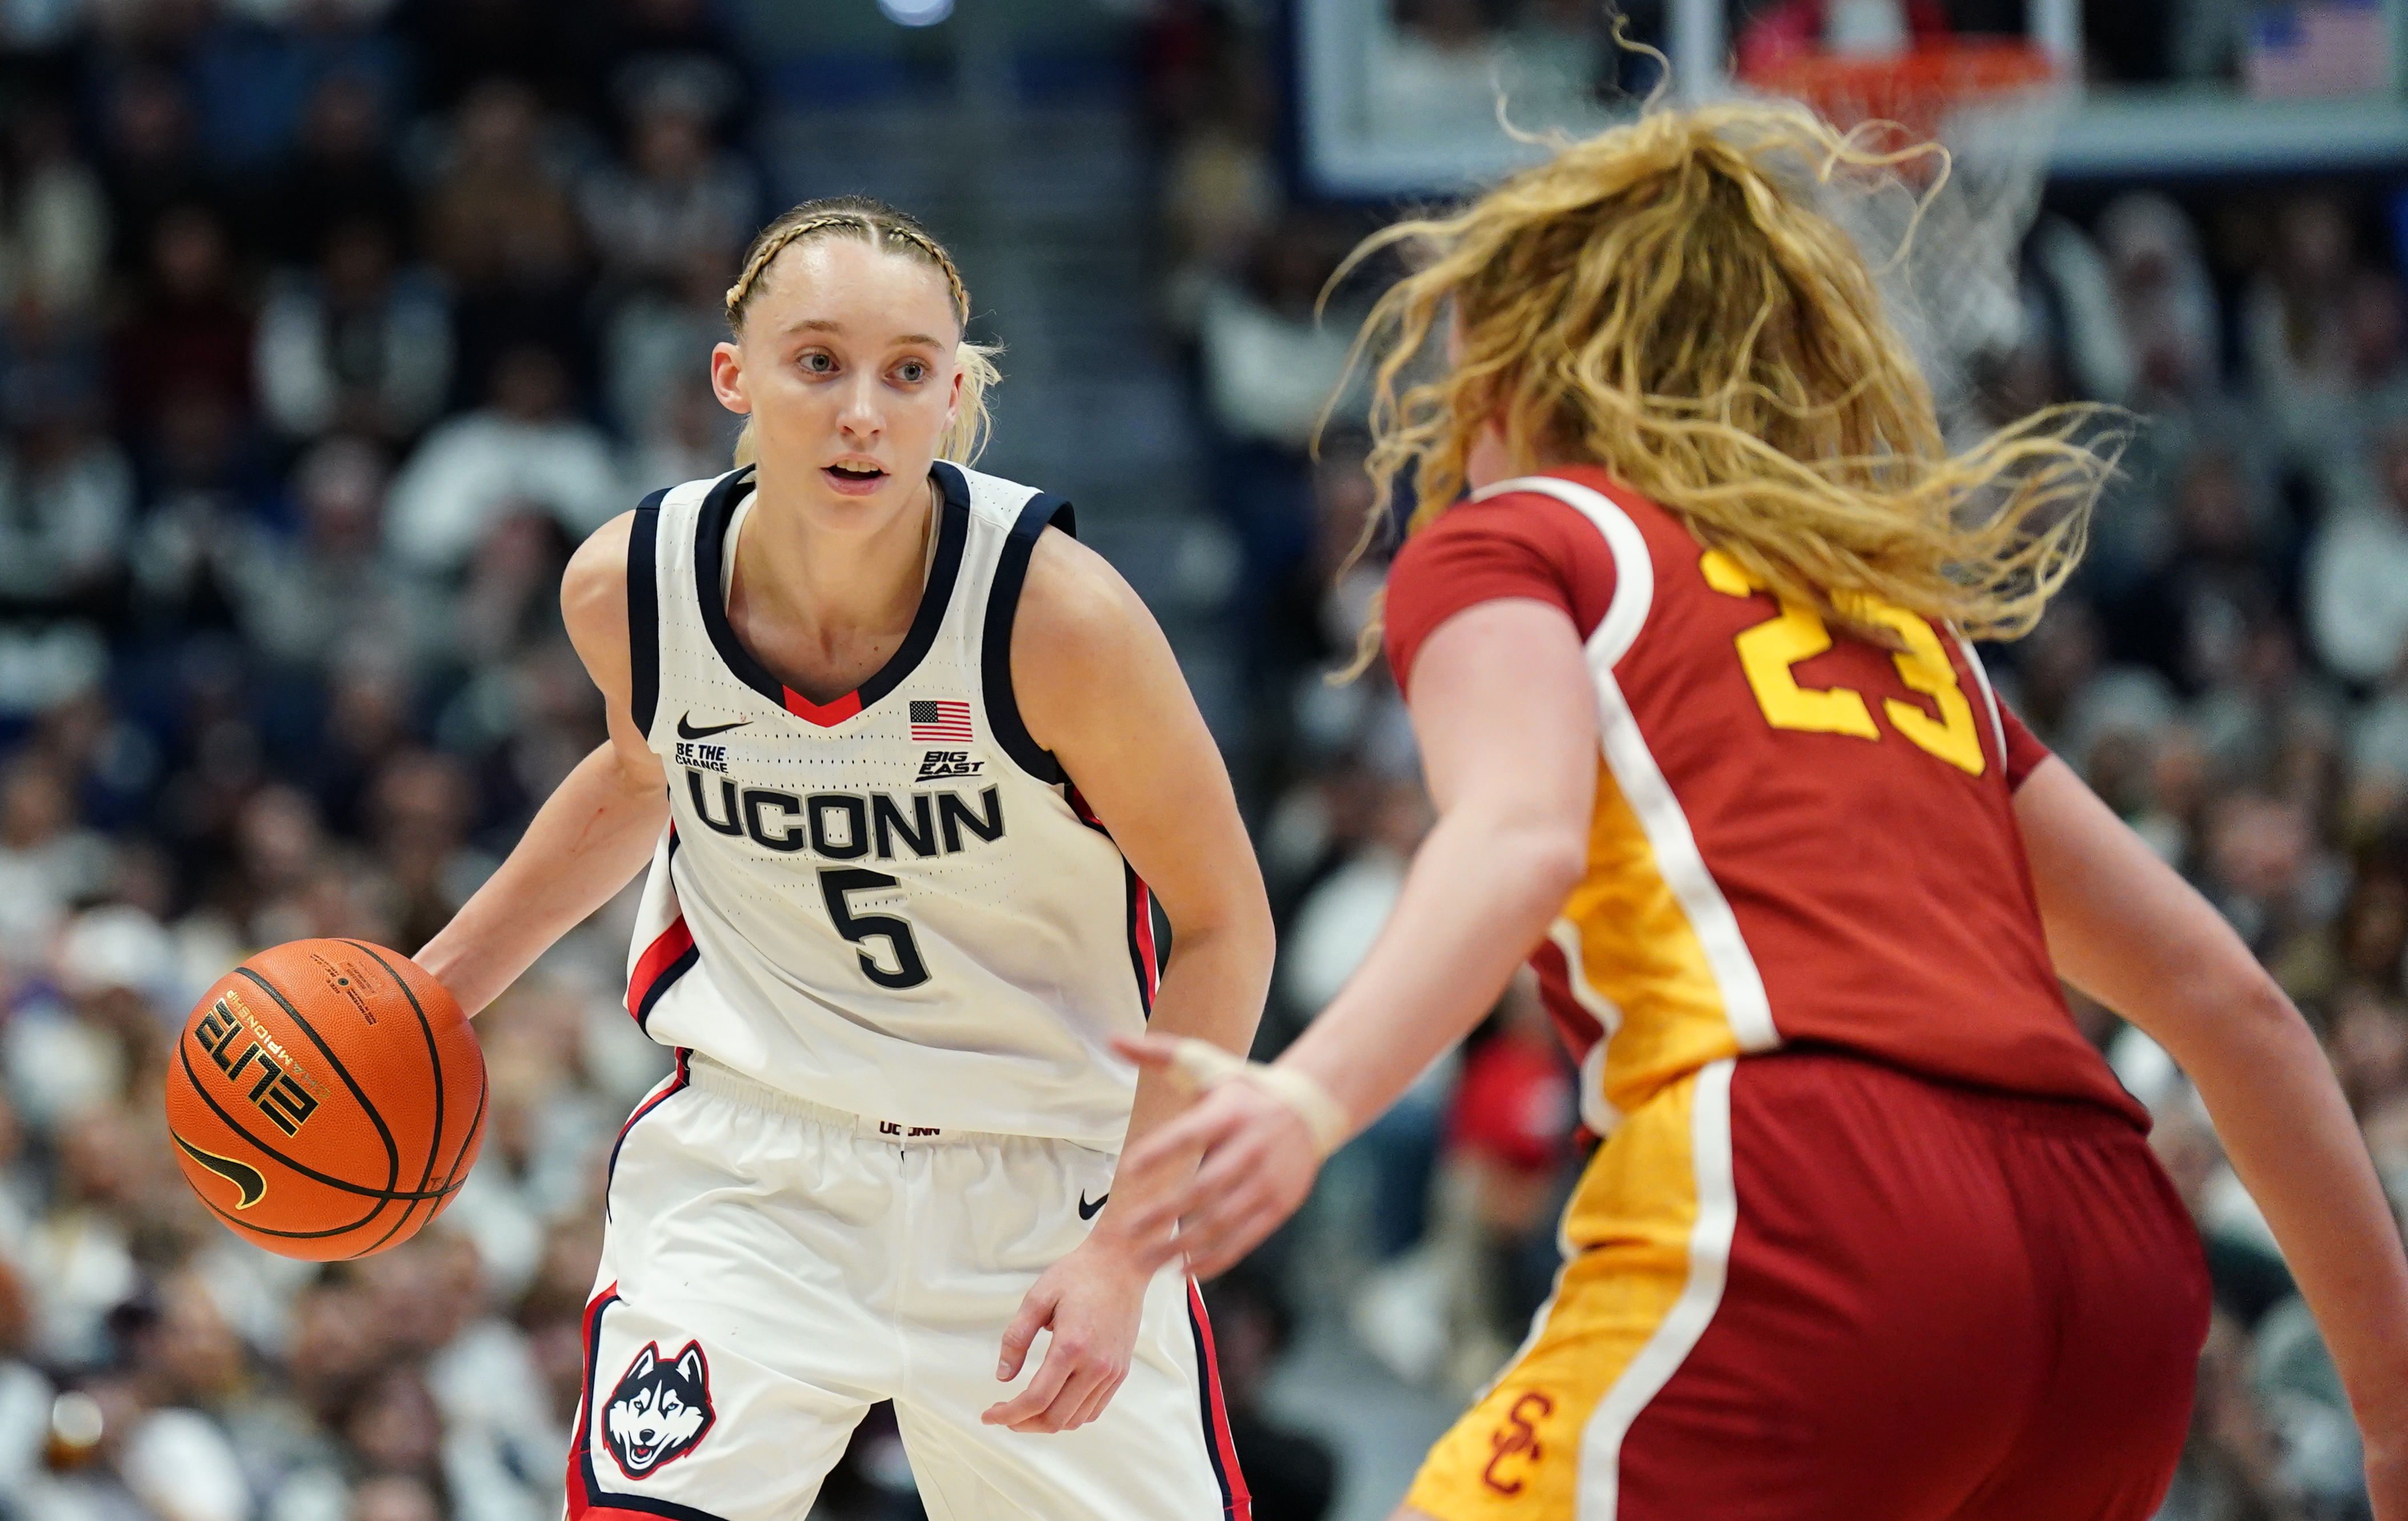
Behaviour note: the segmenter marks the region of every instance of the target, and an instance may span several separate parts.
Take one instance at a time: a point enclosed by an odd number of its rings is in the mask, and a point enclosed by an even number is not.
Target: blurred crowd
[[[601,735],[599,705],[562,637],[553,593],[568,548],[647,489],[721,469],[732,437],[701,368],[737,251],[770,207],[754,149],[766,86],[727,11],[699,0],[0,0],[0,1521],[550,1521],[579,1382],[577,1320],[598,1247],[597,1155],[664,1061],[616,1008],[627,928],[618,909],[576,934],[480,1023],[494,1092],[483,1157],[455,1206],[420,1241],[322,1270],[241,1247],[195,1201],[169,1161],[157,1097],[168,1045],[194,996],[249,949],[313,934],[416,947],[489,872],[543,795]],[[2100,198],[2051,211],[2027,243],[2021,343],[1973,379],[1995,418],[2072,398],[2129,408],[2137,425],[2082,575],[2030,640],[1990,652],[2001,685],[2038,731],[2229,915],[2314,1019],[2398,1197],[2408,1181],[2408,326],[2391,201],[2360,187]],[[1255,5],[1162,0],[1135,31],[1135,98],[1156,151],[1159,325],[1190,376],[1205,490],[1240,564],[1223,624],[1257,706],[1233,755],[1283,929],[1264,1055],[1294,1039],[1365,954],[1430,817],[1408,723],[1383,667],[1335,686],[1380,578],[1379,558],[1346,568],[1369,510],[1355,392],[1340,395],[1317,458],[1309,448],[1376,270],[1315,302],[1365,221],[1296,197],[1283,165],[1280,36]],[[1234,1423],[1264,1521],[1323,1516],[1341,1478],[1339,1454],[1274,1416],[1267,1390],[1291,1340],[1330,1321],[1396,1378],[1451,1394],[1485,1380],[1548,1288],[1555,1217],[1580,1160],[1571,1081],[1529,988],[1516,985],[1481,1031],[1333,1164],[1312,1209],[1212,1294]],[[2146,1041],[2089,1008],[2079,1013],[2158,1119],[2157,1141],[2209,1241],[2220,1310],[2171,1521],[2321,1521],[2362,1513],[2339,1386],[2262,1227],[2182,1080]],[[1584,7],[1407,0],[1388,15],[1399,119],[1426,122],[1510,50],[1578,96],[1615,87]],[[916,1514],[891,1419],[867,1426],[823,1511],[864,1519]]]
[[[15,1521],[552,1521],[579,1379],[579,1317],[598,1251],[597,1153],[666,1063],[615,1008],[624,927],[577,936],[480,1023],[494,1090],[482,1162],[441,1224],[411,1245],[326,1270],[240,1247],[197,1204],[170,1163],[158,1098],[166,1052],[194,995],[251,947],[322,934],[414,948],[483,880],[541,796],[602,734],[600,706],[560,630],[555,588],[569,547],[651,488],[724,469],[732,433],[704,374],[731,265],[767,208],[752,147],[756,74],[724,7],[700,0],[50,0],[0,5],[0,1515]]]

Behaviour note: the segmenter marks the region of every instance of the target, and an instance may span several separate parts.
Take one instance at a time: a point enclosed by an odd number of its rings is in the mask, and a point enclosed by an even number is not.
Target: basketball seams
[[[250,1131],[217,1101],[191,1063],[189,1054],[179,1040],[178,1054],[192,1090],[230,1131],[265,1155],[301,1176],[348,1194],[390,1202],[437,1199],[457,1189],[414,1192],[355,1184],[319,1171],[291,1157]]]
[[[420,1025],[426,1045],[433,1074],[434,1100],[434,1119],[426,1161],[418,1188],[423,1192],[431,1180],[440,1153],[444,1131],[445,1089],[442,1061],[431,1026],[421,1001],[403,977],[371,947],[356,940],[343,940],[340,943],[350,945],[367,955],[391,976],[408,1000]]]
[[[236,967],[236,973],[249,980],[272,997],[319,1050],[376,1126],[388,1156],[388,1179],[384,1191],[395,1193],[399,1171],[398,1148],[388,1124],[356,1080],[309,1022],[276,986],[247,965]]]

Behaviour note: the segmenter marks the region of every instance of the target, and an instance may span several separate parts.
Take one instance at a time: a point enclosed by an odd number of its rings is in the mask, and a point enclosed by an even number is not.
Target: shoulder
[[[1385,636],[1393,668],[1404,686],[1421,643],[1444,622],[1473,605],[1508,598],[1533,598],[1561,608],[1585,639],[1611,608],[1616,579],[1612,550],[1595,525],[1579,509],[1548,494],[1512,493],[1454,506],[1403,546],[1391,567],[1384,607]]]
[[[632,509],[611,518],[595,530],[572,552],[563,576],[561,597],[564,620],[580,653],[590,653],[592,639],[624,646],[627,639],[626,590],[632,532],[638,513]]]
[[[1033,543],[1013,627],[1014,653],[1036,655],[1051,664],[1090,662],[1111,653],[1134,630],[1152,626],[1151,615],[1129,584],[1103,556],[1059,529],[1049,527]]]

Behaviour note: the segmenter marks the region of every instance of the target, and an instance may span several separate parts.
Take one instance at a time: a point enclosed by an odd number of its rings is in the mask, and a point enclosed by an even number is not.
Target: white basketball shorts
[[[1079,1243],[1111,1182],[1114,1157],[1062,1141],[924,1129],[838,1112],[783,1095],[703,1058],[681,1053],[677,1069],[635,1110],[612,1156],[604,1258],[585,1320],[585,1391],[566,1473],[569,1521],[799,1521],[870,1403],[890,1399],[931,1521],[1247,1521],[1251,1510],[1228,1435],[1201,1298],[1174,1268],[1150,1284],[1127,1379],[1099,1419],[1072,1432],[1022,1433],[981,1424],[979,1413],[1034,1378],[1049,1342],[1041,1334],[1013,1385],[994,1378],[1002,1333],[1038,1276]]]

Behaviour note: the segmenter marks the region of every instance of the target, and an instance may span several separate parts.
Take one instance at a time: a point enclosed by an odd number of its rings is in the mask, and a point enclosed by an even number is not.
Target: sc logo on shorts
[[[708,1364],[696,1342],[689,1341],[673,1359],[664,1359],[655,1342],[641,1348],[617,1384],[605,1409],[604,1438],[614,1460],[626,1478],[639,1481],[696,1446],[716,1420],[710,1392]]]
[[[1518,1473],[1510,1477],[1499,1471],[1510,1460],[1522,1460],[1526,1464],[1535,1464],[1543,1453],[1534,1423],[1553,1413],[1555,1406],[1551,1397],[1534,1390],[1521,1395],[1509,1409],[1505,1423],[1491,1434],[1492,1456],[1481,1474],[1484,1485],[1498,1495],[1518,1495],[1525,1487],[1525,1478]]]

